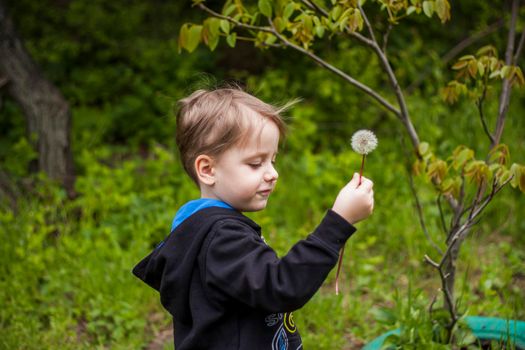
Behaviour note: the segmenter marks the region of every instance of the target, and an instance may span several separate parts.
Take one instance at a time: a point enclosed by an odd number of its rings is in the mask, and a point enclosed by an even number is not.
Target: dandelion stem
[[[340,250],[339,258],[338,262],[338,266],[336,274],[336,278],[335,285],[336,295],[339,295],[339,279],[342,263],[344,252],[344,245]]]
[[[361,184],[362,178],[362,172],[363,174],[365,160],[366,154],[363,154],[362,157],[362,161],[360,170],[358,186],[362,185]]]

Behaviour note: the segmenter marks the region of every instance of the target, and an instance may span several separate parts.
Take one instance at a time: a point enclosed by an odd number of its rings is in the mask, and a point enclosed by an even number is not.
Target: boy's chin
[[[255,212],[260,211],[266,208],[267,204],[268,201],[266,199],[265,201],[258,203],[254,203],[243,208],[238,209],[243,212]]]

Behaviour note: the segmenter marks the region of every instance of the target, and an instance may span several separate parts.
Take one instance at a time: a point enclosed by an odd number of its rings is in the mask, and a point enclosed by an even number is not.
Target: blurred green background
[[[440,281],[434,270],[423,262],[423,255],[434,253],[419,225],[408,181],[407,160],[403,145],[409,143],[401,124],[362,93],[291,50],[260,50],[241,42],[234,50],[222,42],[214,52],[201,47],[191,54],[178,52],[177,35],[181,24],[206,18],[187,1],[15,0],[5,2],[17,30],[36,63],[70,103],[73,118],[72,141],[78,197],[69,201],[64,190],[41,174],[30,174],[28,165],[37,156],[28,143],[24,116],[15,102],[3,93],[0,109],[0,167],[16,189],[16,204],[0,197],[0,349],[172,349],[170,318],[158,301],[158,295],[131,274],[132,267],[168,234],[172,219],[179,205],[198,196],[198,191],[182,170],[175,148],[174,104],[196,88],[235,80],[266,102],[281,103],[300,96],[303,100],[286,115],[291,130],[276,163],[281,177],[267,209],[251,215],[262,227],[266,240],[282,255],[316,226],[340,189],[360,167],[360,157],[351,150],[348,140],[356,129],[372,129],[379,138],[379,148],[368,157],[365,174],[375,181],[375,212],[371,218],[357,225],[359,230],[346,247],[341,296],[334,295],[333,273],[307,306],[294,314],[307,349],[358,349],[369,340],[396,325],[402,311],[425,312],[433,296],[439,294]],[[474,103],[466,99],[451,106],[443,103],[439,91],[454,76],[449,64],[442,64],[443,56],[457,43],[505,17],[503,2],[464,1],[452,3],[452,20],[446,24],[417,17],[397,27],[389,38],[389,54],[402,87],[407,87],[423,78],[407,97],[411,115],[421,137],[432,145],[435,153],[445,156],[461,143],[485,155],[488,147]],[[525,201],[522,193],[509,187],[497,196],[462,248],[457,285],[463,313],[525,320]],[[332,40],[319,49],[328,60],[369,85],[379,87],[385,83],[375,55],[348,40]],[[512,162],[525,163],[525,89],[514,89],[503,141],[509,146]],[[443,242],[433,189],[424,179],[415,179],[425,213],[436,220],[427,222],[433,240]],[[488,43],[504,52],[506,31],[504,26],[463,49],[462,54],[472,53]],[[489,117],[496,110],[498,90],[493,90],[486,110]],[[519,26],[524,26],[522,8]]]

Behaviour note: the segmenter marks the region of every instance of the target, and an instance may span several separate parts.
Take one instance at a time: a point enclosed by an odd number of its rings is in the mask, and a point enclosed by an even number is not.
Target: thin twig
[[[328,13],[313,1],[303,0],[300,1],[313,10],[318,12],[321,13],[327,17],[328,17]]]
[[[416,210],[418,216],[419,222],[425,236],[429,242],[436,250],[439,254],[443,254],[443,252],[435,242],[434,242],[429,234],[425,223],[423,210],[415,187],[412,173],[409,161],[410,157],[409,153],[405,145],[404,138],[402,135],[399,138],[401,144],[401,148],[405,154],[405,159],[407,160],[405,168],[408,175],[409,185],[415,202]]]
[[[377,41],[375,37],[373,29],[369,21],[367,16],[362,7],[359,0],[358,2],[357,0],[357,4],[360,11],[364,20],[366,26],[370,35],[370,37],[372,40],[372,41],[377,43]]]
[[[428,310],[429,314],[432,315],[433,311],[433,307],[437,300],[437,295],[433,295],[432,299],[429,305]]]
[[[318,56],[311,52],[297,45],[290,41],[282,35],[273,27],[273,23],[269,22],[272,26],[272,33],[280,39],[285,45],[290,47],[297,51],[298,51],[309,57],[319,64],[333,73],[334,73],[342,78],[352,85],[356,87],[372,97],[387,109],[393,113],[401,119],[401,114],[399,110],[398,110],[385,99],[374,90],[368,86],[358,81],[334,66],[325,61]]]
[[[437,198],[437,205],[439,210],[441,223],[444,233],[447,233],[446,222],[445,224],[444,214],[442,209],[441,200],[442,194],[439,194]]]
[[[499,29],[504,25],[504,19],[500,19],[495,22],[491,24],[483,30],[472,35],[464,39],[457,44],[444,55],[442,57],[442,61],[444,65],[451,61],[453,59],[466,48],[481,39],[490,34],[491,34]]]
[[[419,138],[410,118],[406,102],[402,91],[395,74],[385,54],[381,49],[370,27],[370,33],[372,37],[372,48],[376,53],[389,79],[391,87],[394,90],[401,112],[399,116],[409,135],[414,149],[417,150],[419,145]],[[364,10],[360,7],[359,7],[365,22],[369,24],[368,19]]]
[[[220,14],[212,10],[201,3],[200,2],[197,6],[204,11],[208,13],[214,17],[226,20],[234,24],[239,27],[247,29],[273,33],[273,30],[269,27],[261,26],[257,26],[246,24],[234,19],[234,18]]]
[[[242,28],[253,30],[257,30],[271,33],[281,40],[285,45],[294,49],[306,55],[328,70],[337,75],[372,97],[387,109],[397,116],[401,118],[401,113],[384,98],[375,91],[375,90],[353,78],[339,69],[325,61],[313,53],[291,42],[276,30],[271,21],[269,21],[271,27],[261,26],[255,26],[242,23],[230,17],[222,15],[210,9],[201,3],[198,6],[203,10],[215,17],[227,20]]]
[[[419,144],[419,137],[410,119],[408,109],[403,94],[388,60],[385,52],[381,48],[375,37],[370,23],[364,11],[358,2],[359,8],[369,30],[372,39],[370,39],[357,32],[351,30],[347,27],[346,33],[360,42],[373,49],[380,61],[395,93],[400,108],[400,112],[396,114],[407,130],[412,142],[413,146],[416,151]],[[306,0],[300,0],[307,6],[327,18],[329,18],[329,13],[313,2]]]
[[[414,196],[418,216],[421,227],[426,237],[429,242],[436,250],[439,254],[443,254],[443,252],[439,247],[433,240],[430,235],[426,227],[426,225],[424,219],[423,210],[416,190],[414,185],[412,173],[411,173],[410,169],[408,169],[409,181],[410,188],[412,192],[413,198]]]
[[[350,36],[369,47],[373,47],[374,44],[373,41],[368,38],[364,36],[358,32],[353,31],[347,26],[346,28],[345,26],[346,31],[345,33]],[[307,0],[301,0],[302,4],[303,3],[311,9],[315,11],[320,15],[324,17],[329,19],[330,18],[330,14],[324,9],[318,5],[311,2]]]
[[[525,39],[525,27],[524,27],[522,32],[520,38],[513,60],[513,64],[516,65],[517,65],[524,45]]]
[[[256,42],[256,39],[254,38],[248,37],[238,36],[237,35],[236,40],[240,41],[251,42]],[[286,46],[279,44],[273,44],[262,42],[261,45],[269,47],[278,48],[282,48]],[[226,36],[225,34],[224,36]]]
[[[441,57],[441,61],[442,67],[446,65],[460,53],[469,46],[488,35],[496,31],[503,26],[504,22],[502,19],[491,24],[487,28],[480,32],[474,34],[464,39],[456,45],[450,50]],[[427,77],[432,71],[428,66],[408,87],[406,90],[408,94],[412,93]]]
[[[483,108],[483,103],[486,97],[487,88],[486,79],[485,77],[484,82],[482,95],[476,102],[476,104],[478,108],[478,113],[480,117],[483,128],[487,136],[489,137],[491,144],[494,143],[494,138],[493,136],[488,129],[484,115]]]
[[[494,142],[490,145],[492,150],[500,141],[502,135],[509,104],[511,91],[511,79],[504,79],[503,81],[503,85],[499,101],[498,116],[496,124],[496,128],[494,134]],[[514,52],[515,30],[519,6],[519,0],[513,0],[512,5],[512,10],[507,41],[507,46],[505,56],[505,65],[511,65],[512,63]]]
[[[383,40],[382,51],[383,51],[386,56],[387,54],[387,46],[389,35],[391,32],[393,28],[393,26],[390,22],[387,29],[387,30],[383,36]]]
[[[427,263],[428,263],[435,268],[439,269],[440,267],[440,265],[434,261],[426,254],[425,253],[424,257]]]
[[[454,309],[454,305],[452,296],[448,288],[448,284],[447,280],[450,275],[445,275],[443,271],[443,267],[442,263],[439,264],[434,261],[427,255],[424,256],[426,262],[438,270],[441,279],[442,285],[442,291],[443,291],[452,320],[450,327],[450,330],[458,319],[456,313]]]
[[[481,183],[480,183],[475,196],[473,200],[472,208],[468,217],[468,220],[470,220],[474,217],[472,216],[474,212],[474,211],[481,200],[481,198],[485,189],[485,181],[482,179]]]

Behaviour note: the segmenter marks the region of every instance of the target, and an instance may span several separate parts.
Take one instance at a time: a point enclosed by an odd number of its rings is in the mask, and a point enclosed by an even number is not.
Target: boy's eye
[[[261,163],[249,163],[248,165],[253,168],[258,168],[263,164]]]

